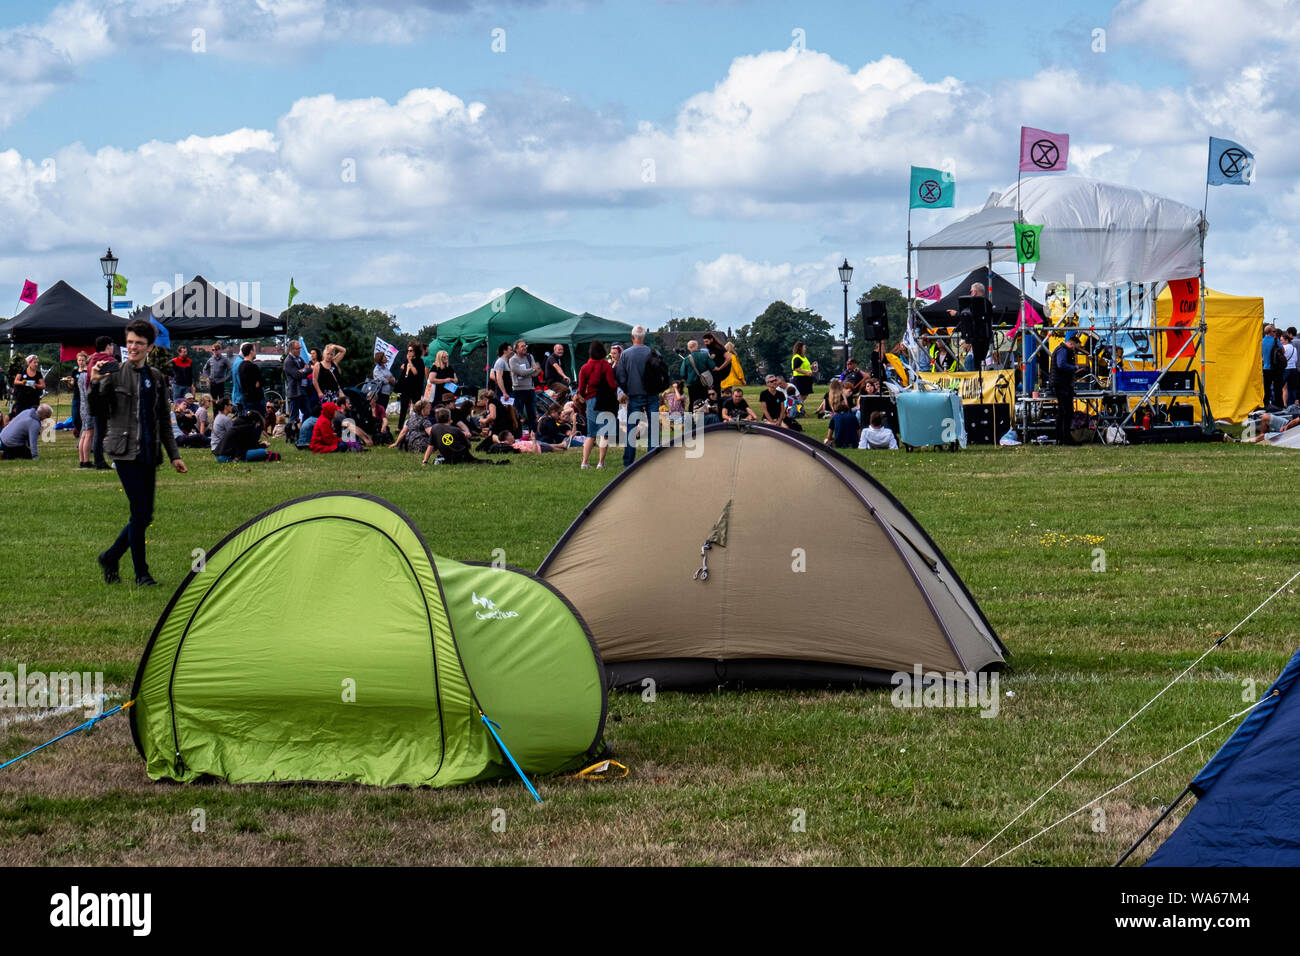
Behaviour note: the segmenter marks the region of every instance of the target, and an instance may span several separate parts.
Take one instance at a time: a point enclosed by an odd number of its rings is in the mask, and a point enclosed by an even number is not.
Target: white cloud
[[[816,262],[797,263],[777,263],[753,261],[738,253],[725,253],[710,261],[695,263],[690,280],[693,302],[708,302],[714,312],[730,309],[761,301],[765,303],[779,299],[793,305],[806,304],[815,296],[838,284],[837,268],[844,255],[837,251]]]
[[[1157,54],[1163,52],[1173,55],[1200,76],[1220,76],[1238,71],[1243,63],[1249,65],[1268,61],[1287,51],[1294,55],[1300,45],[1300,7],[1292,0],[1221,0],[1209,8],[1195,0],[1122,0],[1114,10],[1108,35],[1110,42],[1138,46]]]
[[[43,21],[0,30],[0,127],[11,125],[62,86],[78,81],[79,69],[108,56],[156,55],[159,50],[276,63],[287,56],[330,44],[406,45],[440,28],[447,28],[480,6],[479,0],[70,0],[54,7]]]
[[[0,254],[70,248],[107,233],[155,249],[191,244],[197,235],[215,243],[466,237],[489,244],[524,212],[553,228],[582,208],[675,205],[699,217],[785,222],[849,222],[845,209],[870,228],[870,254],[888,246],[883,232],[901,221],[908,164],[954,165],[960,202],[968,209],[1012,180],[1019,122],[1071,132],[1073,171],[1160,192],[1200,205],[1207,134],[1231,135],[1255,149],[1261,175],[1255,187],[1212,202],[1213,243],[1218,235],[1266,236],[1296,210],[1300,156],[1294,148],[1294,109],[1276,92],[1279,64],[1250,65],[1189,88],[1143,87],[1056,68],[980,90],[953,77],[927,80],[901,59],[889,55],[855,70],[821,53],[784,50],[738,57],[712,89],[686,98],[669,124],[623,122],[558,91],[535,89],[473,101],[441,88],[416,88],[395,100],[312,95],[293,102],[272,129],[247,129],[91,152],[75,142],[54,153],[52,168],[12,150],[0,152]],[[839,255],[772,263],[726,239],[728,252],[700,262],[682,279],[696,298],[686,307],[708,314],[716,304],[743,310],[757,299],[832,296]],[[83,58],[114,42],[115,19],[97,33],[95,11],[124,6],[80,0],[58,8],[42,34],[7,32],[0,40],[31,50],[30,66],[0,66],[0,83],[56,84]],[[267,1],[257,8],[309,32],[317,2]],[[236,6],[155,1],[149,9],[164,18],[183,8],[228,17]],[[610,300],[608,310],[634,314],[649,309],[649,285]],[[400,281],[402,258],[380,251],[372,274]],[[454,303],[420,297],[400,307],[433,310]],[[1152,8],[1139,3],[1122,6],[1115,16],[1147,16]],[[77,22],[89,24],[87,38],[65,39]],[[919,236],[942,220],[933,214],[915,227]],[[375,8],[397,15],[411,4]]]

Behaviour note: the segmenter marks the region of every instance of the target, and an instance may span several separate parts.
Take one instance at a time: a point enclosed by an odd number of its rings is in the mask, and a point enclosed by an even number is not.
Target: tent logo
[[[487,597],[479,597],[476,592],[472,592],[472,603],[483,610],[476,610],[475,615],[479,620],[500,620],[514,618],[519,616],[518,612],[498,609],[494,602]]]

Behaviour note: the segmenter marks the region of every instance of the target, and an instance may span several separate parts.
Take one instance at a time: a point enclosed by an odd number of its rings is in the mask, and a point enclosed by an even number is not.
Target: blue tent
[[[1296,652],[1261,702],[1188,786],[1199,801],[1172,834],[1146,863],[1155,866],[1300,866],[1300,685],[1300,651]]]

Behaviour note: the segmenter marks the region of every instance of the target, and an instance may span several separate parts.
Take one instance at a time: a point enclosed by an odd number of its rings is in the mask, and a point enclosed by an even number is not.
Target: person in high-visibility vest
[[[799,341],[794,344],[791,362],[791,377],[802,398],[806,398],[813,392],[813,366],[806,355],[806,345],[803,341]]]

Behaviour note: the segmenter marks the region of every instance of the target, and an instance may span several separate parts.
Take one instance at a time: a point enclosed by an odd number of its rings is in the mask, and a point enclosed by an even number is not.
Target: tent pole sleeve
[[[1179,804],[1191,791],[1189,784],[1175,799],[1156,820],[1118,860],[1113,867],[1121,867],[1125,862],[1163,821],[1168,817]]]

